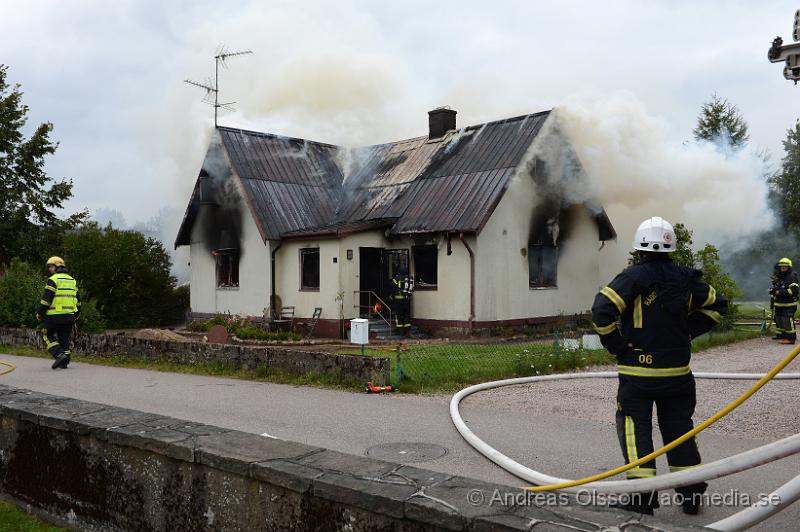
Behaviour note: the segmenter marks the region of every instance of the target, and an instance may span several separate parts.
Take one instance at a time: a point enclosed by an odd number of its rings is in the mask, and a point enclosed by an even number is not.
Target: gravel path
[[[505,454],[534,469],[566,478],[577,478],[619,466],[621,458],[616,440],[614,421],[616,378],[541,382],[528,385],[511,386],[477,393],[462,401],[462,414],[476,434]],[[704,460],[708,462],[800,432],[800,380],[777,381],[773,380],[730,414],[701,433],[697,438]],[[764,338],[715,348],[695,354],[691,366],[697,372],[765,373],[786,356],[792,348]],[[711,481],[710,493],[720,495],[742,492],[755,498],[760,493],[767,493],[795,476],[800,468],[800,457],[794,456],[739,474]],[[756,381],[746,380],[721,380],[697,379],[698,404],[694,418],[696,424],[706,419],[738,397]],[[662,507],[658,515],[674,522],[696,525],[710,523],[744,508],[746,503],[729,507],[723,506],[704,508],[700,516],[686,516],[676,507]],[[752,528],[752,532],[795,531],[800,520],[800,504],[796,503],[771,519]],[[784,371],[800,374],[800,360],[795,360]],[[660,474],[665,473],[665,460],[660,458],[658,464]],[[594,367],[590,371],[611,371],[615,367]],[[509,432],[517,433],[517,440],[500,437]],[[660,436],[654,428],[654,443],[660,448]],[[527,448],[518,444],[519,439],[531,442]]]
[[[550,381],[526,385],[510,386],[473,395],[462,402],[465,407],[478,406],[489,407],[498,412],[528,412],[538,414],[551,414],[607,424],[612,428],[614,423],[613,410],[617,379],[588,379],[577,381]],[[756,439],[777,439],[796,434],[800,428],[800,380],[779,381],[773,380],[733,412],[707,429],[708,433],[727,434]],[[781,345],[767,338],[763,338],[719,347],[694,354],[691,369],[698,372],[765,373],[792,351],[791,346]],[[756,381],[746,380],[723,380],[697,379],[698,403],[694,419],[696,423],[706,419],[735,399]],[[800,373],[800,356],[783,371]],[[593,367],[590,371],[612,371],[614,366]]]

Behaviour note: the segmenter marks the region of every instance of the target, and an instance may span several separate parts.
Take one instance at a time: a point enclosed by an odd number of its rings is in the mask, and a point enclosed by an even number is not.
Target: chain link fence
[[[391,358],[391,384],[411,393],[448,393],[472,384],[496,380],[578,370],[589,367],[616,363],[615,358],[602,347],[594,331],[582,326],[571,326],[540,334],[500,338],[496,337],[466,340],[411,340],[394,345],[368,346],[365,355]],[[748,305],[744,312],[737,313],[706,334],[693,341],[693,353],[716,346],[757,337],[769,332],[770,320],[769,310],[760,305]]]

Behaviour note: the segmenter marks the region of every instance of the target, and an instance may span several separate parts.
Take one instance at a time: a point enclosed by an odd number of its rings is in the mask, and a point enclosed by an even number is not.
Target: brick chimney
[[[434,139],[442,137],[447,131],[454,130],[456,129],[456,116],[457,112],[445,106],[429,111],[429,139]]]

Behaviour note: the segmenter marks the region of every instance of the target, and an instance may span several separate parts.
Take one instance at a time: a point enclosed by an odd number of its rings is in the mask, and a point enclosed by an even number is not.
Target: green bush
[[[37,327],[36,311],[41,299],[46,279],[41,271],[18,259],[14,258],[0,279],[0,325],[11,327],[24,327],[33,328]]]
[[[77,323],[77,328],[79,332],[88,333],[103,333],[106,329],[106,324],[104,319],[97,307],[95,300],[90,300],[81,302],[81,307],[80,317]]]
[[[189,330],[196,332],[207,332],[213,325],[221,325],[225,327],[228,333],[236,336],[241,339],[272,341],[296,341],[301,339],[301,336],[293,332],[287,331],[280,331],[274,332],[265,330],[259,327],[254,325],[246,319],[236,316],[224,315],[219,314],[207,320],[194,320],[188,325]]]

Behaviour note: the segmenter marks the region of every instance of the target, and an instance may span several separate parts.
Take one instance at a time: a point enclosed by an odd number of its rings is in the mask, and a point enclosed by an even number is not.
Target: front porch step
[[[428,338],[429,336],[423,331],[417,327],[412,325],[408,336],[397,334],[397,330],[389,327],[389,326],[384,320],[372,318],[369,322],[369,333],[371,338],[375,338],[376,340],[389,341],[399,340],[400,341],[410,338]]]

